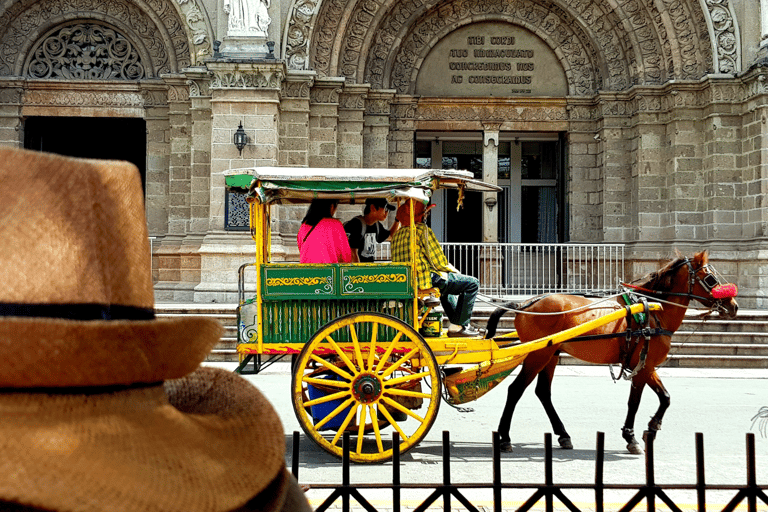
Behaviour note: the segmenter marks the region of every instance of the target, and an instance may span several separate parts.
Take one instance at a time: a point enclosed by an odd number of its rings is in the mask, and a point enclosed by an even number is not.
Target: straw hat
[[[431,210],[436,205],[432,204],[426,206],[420,201],[414,201],[410,199],[399,206],[396,215],[396,220],[398,220],[402,226],[406,227],[410,225],[410,219],[409,206],[413,201],[414,207],[414,219],[417,224],[424,221],[425,214]]]
[[[155,319],[149,248],[140,179],[136,167],[125,162],[84,160],[8,148],[0,151],[0,345],[0,510],[3,502],[59,511],[225,511],[242,507],[257,494],[285,478],[283,430],[276,412],[259,392],[241,377],[216,369],[198,367],[221,336],[221,326],[213,319]]]

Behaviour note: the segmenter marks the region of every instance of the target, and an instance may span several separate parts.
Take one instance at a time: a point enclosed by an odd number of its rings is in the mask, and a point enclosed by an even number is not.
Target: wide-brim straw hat
[[[243,378],[220,370],[198,367],[221,337],[222,327],[213,319],[155,319],[149,243],[140,176],[136,166],[124,162],[67,158],[38,152],[0,148],[0,372],[0,500],[43,509],[81,511],[225,511],[243,506],[284,472],[285,439],[278,415],[263,396]]]

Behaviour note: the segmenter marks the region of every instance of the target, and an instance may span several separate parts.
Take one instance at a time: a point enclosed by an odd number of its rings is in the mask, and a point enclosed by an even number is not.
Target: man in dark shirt
[[[365,208],[363,214],[347,221],[344,226],[353,255],[353,261],[366,262],[373,262],[375,258],[376,244],[386,241],[399,228],[399,223],[396,219],[389,229],[385,228],[382,223],[387,217],[389,212],[395,210],[395,206],[390,204],[383,198],[368,198],[365,202]]]

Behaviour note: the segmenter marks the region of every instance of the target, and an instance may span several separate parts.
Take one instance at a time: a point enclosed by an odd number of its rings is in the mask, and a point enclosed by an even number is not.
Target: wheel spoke
[[[349,397],[350,393],[348,389],[340,392],[324,396],[311,400],[304,402],[304,407],[309,407],[315,405],[317,405],[335,400],[343,399]]]
[[[380,372],[384,364],[389,358],[393,351],[397,342],[399,341],[403,334],[402,332],[398,332],[394,339],[389,343],[386,351],[381,358],[378,364],[374,373]]]
[[[400,435],[402,441],[406,441],[411,438],[404,433],[402,429],[398,423],[394,419],[389,412],[386,407],[383,407],[380,402],[378,410],[388,421],[397,431]],[[379,400],[386,400],[386,396]],[[395,403],[394,401],[391,402]]]
[[[420,372],[418,373],[414,373],[386,380],[385,384],[388,386],[397,385],[416,380],[420,380],[430,375],[426,372]]]
[[[386,393],[390,395],[402,396],[420,398],[430,398],[431,396],[430,394],[421,392],[411,391],[396,388],[386,389]]]
[[[387,405],[392,407],[406,414],[419,421],[419,422],[423,422],[425,418],[422,417],[416,414],[411,410],[403,406],[390,398],[383,396],[379,401],[384,401]]]
[[[336,433],[332,441],[332,445],[337,445],[339,440],[349,424],[356,415],[357,411],[360,406],[359,404],[355,404],[355,406],[350,408],[350,410],[343,422]],[[351,399],[350,402],[354,400]]]
[[[419,352],[419,348],[415,347],[393,364],[384,371],[381,375],[382,379],[387,377],[393,373],[394,371],[403,366],[406,361],[410,360],[413,356]]]
[[[332,419],[342,411],[348,407],[354,402],[354,398],[349,398],[316,424],[315,425],[315,430],[320,430],[326,423]]]
[[[372,322],[372,332],[369,349],[370,349],[366,370],[371,371],[374,366],[377,344],[376,345],[378,330],[379,322]]]
[[[362,405],[360,409],[359,428],[358,426],[357,443],[356,452],[361,455],[362,452],[362,447],[364,438],[367,407]]]
[[[345,379],[349,381],[353,380],[354,377],[341,369],[337,366],[323,359],[315,354],[311,354],[310,357],[313,361],[317,362],[340,376]]]
[[[340,381],[327,379],[317,378],[307,375],[302,378],[302,382],[306,383],[338,388],[343,389],[350,389],[351,385],[349,382]]]
[[[356,326],[353,324],[349,326],[355,357],[358,367],[359,371],[365,371],[364,364],[362,355],[360,343],[358,338]]]
[[[384,451],[379,427],[373,404],[368,405],[368,406],[372,424],[379,453],[381,453]]]
[[[324,338],[328,341],[339,356],[344,362],[350,370],[352,370],[353,375],[357,375],[359,373],[356,368],[354,364],[332,338],[331,338],[330,334]]]

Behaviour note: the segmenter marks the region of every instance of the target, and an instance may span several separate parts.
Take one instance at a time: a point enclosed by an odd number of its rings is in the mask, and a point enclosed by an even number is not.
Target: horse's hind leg
[[[550,421],[561,448],[566,449],[573,449],[571,439],[557,413],[552,403],[551,396],[551,385],[555,369],[558,363],[557,353],[550,360],[545,367],[539,374],[535,391]]]
[[[507,398],[497,431],[500,437],[500,445],[501,451],[509,452],[513,451],[509,434],[511,422],[515,407],[526,388],[530,385],[541,370],[550,359],[545,357],[538,360],[531,354],[526,359],[519,374],[509,386],[508,391]]]
[[[671,402],[670,396],[664,387],[660,379],[654,370],[649,376],[648,383],[649,387],[655,392],[659,400],[659,407],[649,423],[648,427],[650,431],[657,431],[661,429],[662,419]]]

